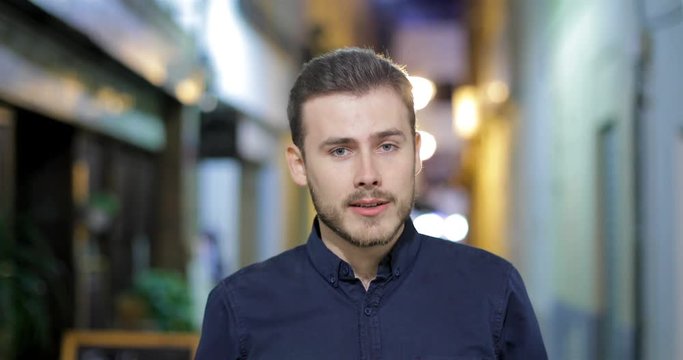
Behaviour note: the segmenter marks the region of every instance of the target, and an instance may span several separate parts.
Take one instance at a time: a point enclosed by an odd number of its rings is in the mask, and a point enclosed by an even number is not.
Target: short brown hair
[[[320,56],[306,63],[297,78],[290,92],[287,112],[293,143],[303,152],[303,145],[305,134],[302,122],[302,107],[304,102],[316,96],[337,93],[349,93],[362,95],[373,89],[385,86],[394,89],[401,98],[408,112],[411,130],[415,134],[415,113],[413,105],[412,86],[404,69],[396,64],[388,58],[369,49],[353,48],[346,48],[333,51]]]

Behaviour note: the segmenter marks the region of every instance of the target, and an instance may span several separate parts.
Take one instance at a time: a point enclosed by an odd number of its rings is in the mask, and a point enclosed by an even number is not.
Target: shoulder
[[[422,238],[421,260],[428,262],[430,266],[437,267],[448,273],[471,279],[475,281],[500,282],[506,282],[511,274],[515,272],[513,265],[505,259],[488,251],[468,245],[419,234]]]
[[[455,261],[465,261],[477,266],[493,266],[505,268],[512,266],[510,262],[505,259],[486,250],[461,243],[432,237],[424,235],[419,235],[422,239],[422,248],[429,256],[441,256],[447,259]]]
[[[222,288],[223,295],[235,302],[237,296],[240,298],[249,297],[247,298],[266,296],[272,296],[274,291],[282,288],[281,284],[289,284],[296,283],[297,278],[302,277],[308,265],[308,257],[305,249],[305,245],[301,245],[268,259],[264,261],[252,264],[241,269],[222,280],[215,288]]]
[[[300,245],[263,261],[252,264],[242,268],[226,278],[222,282],[226,285],[234,286],[242,283],[262,280],[269,282],[283,277],[287,277],[301,271],[302,266],[308,262],[307,258],[307,254],[305,250],[305,245]]]

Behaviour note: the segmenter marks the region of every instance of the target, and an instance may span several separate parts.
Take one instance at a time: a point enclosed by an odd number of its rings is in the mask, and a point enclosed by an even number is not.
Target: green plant
[[[144,300],[152,318],[160,331],[191,331],[195,330],[192,320],[192,311],[190,294],[189,289],[185,280],[179,273],[166,270],[156,269],[140,273],[135,279],[133,289],[133,293]]]
[[[15,237],[10,238],[6,224],[0,218],[0,358],[20,358],[38,354],[49,354],[57,348],[52,332],[56,319],[54,315],[65,308],[65,296],[63,287],[59,286],[63,271],[63,267],[37,229],[27,219],[19,220]]]

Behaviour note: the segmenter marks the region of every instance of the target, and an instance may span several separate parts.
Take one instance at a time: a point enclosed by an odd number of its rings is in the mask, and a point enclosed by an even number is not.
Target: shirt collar
[[[394,278],[399,278],[408,273],[414,263],[420,247],[420,238],[409,217],[405,222],[403,231],[396,243],[387,256],[380,264],[378,271],[378,277],[384,273],[386,276],[393,275]],[[313,265],[320,274],[329,283],[334,286],[338,286],[339,279],[352,274],[350,266],[338,257],[324,245],[320,235],[320,231],[317,216],[313,222],[312,230],[309,236],[306,246],[308,255]]]

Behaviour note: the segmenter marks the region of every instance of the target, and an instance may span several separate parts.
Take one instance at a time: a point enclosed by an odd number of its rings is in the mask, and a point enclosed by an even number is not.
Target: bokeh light
[[[412,84],[413,88],[414,107],[416,111],[425,108],[435,95],[436,93],[436,88],[433,82],[425,78],[416,76],[408,76],[409,80]]]
[[[419,131],[421,138],[421,144],[420,151],[419,155],[421,160],[423,161],[427,160],[433,156],[437,148],[437,143],[435,137],[429,133],[425,131]]]

